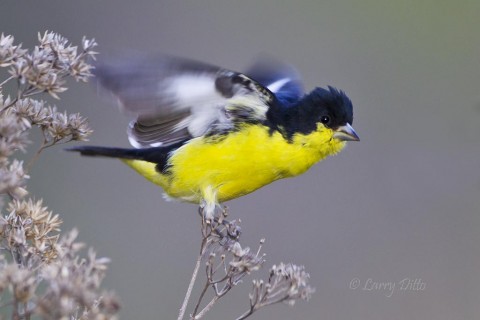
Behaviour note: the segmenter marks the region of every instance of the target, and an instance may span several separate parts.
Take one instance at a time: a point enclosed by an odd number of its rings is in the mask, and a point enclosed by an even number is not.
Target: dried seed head
[[[26,189],[24,188],[25,180],[29,178],[29,177],[25,172],[23,168],[23,162],[19,161],[15,159],[8,167],[0,167],[0,194],[6,194],[10,195],[14,199],[20,199],[24,197],[27,193]]]
[[[97,54],[92,50],[96,45],[94,40],[83,39],[81,49],[68,43],[66,38],[51,32],[39,36],[39,45],[30,51],[21,49],[21,45],[15,45],[12,36],[0,35],[0,67],[7,67],[11,77],[0,82],[0,194],[8,194],[11,200],[0,216],[0,293],[2,301],[6,297],[14,302],[2,304],[14,310],[12,317],[52,319],[115,319],[119,308],[118,300],[111,294],[100,292],[100,285],[106,271],[109,258],[98,258],[91,249],[85,258],[80,258],[79,251],[84,245],[75,241],[78,232],[73,231],[60,239],[59,232],[62,221],[44,206],[41,200],[20,200],[26,195],[25,182],[28,177],[21,161],[12,158],[17,150],[24,151],[28,143],[28,135],[33,127],[39,128],[43,135],[43,143],[37,153],[59,142],[67,142],[71,140],[85,140],[91,132],[86,120],[77,114],[67,114],[41,100],[34,100],[31,96],[45,92],[55,98],[66,89],[66,79],[71,77],[78,81],[86,81],[91,75],[92,67],[87,60]],[[10,81],[16,87],[13,98],[3,96],[2,91]]]

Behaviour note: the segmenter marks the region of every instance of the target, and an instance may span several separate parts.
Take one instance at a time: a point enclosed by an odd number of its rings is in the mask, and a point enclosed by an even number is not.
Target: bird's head
[[[318,87],[305,97],[304,104],[304,116],[310,117],[309,122],[317,128],[325,128],[330,130],[332,134],[332,138],[342,141],[359,141],[360,139],[352,127],[353,117],[353,110],[351,101],[344,92],[329,86],[328,89],[320,88]]]

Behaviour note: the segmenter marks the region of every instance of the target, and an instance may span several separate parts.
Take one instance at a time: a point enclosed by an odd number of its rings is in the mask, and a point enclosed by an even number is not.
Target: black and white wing
[[[167,146],[207,134],[232,130],[238,122],[256,122],[265,120],[268,109],[275,98],[269,90],[243,74],[190,60],[162,55],[158,56],[96,65],[95,73],[101,86],[112,93],[118,100],[121,109],[135,117],[127,129],[130,142],[135,148]]]

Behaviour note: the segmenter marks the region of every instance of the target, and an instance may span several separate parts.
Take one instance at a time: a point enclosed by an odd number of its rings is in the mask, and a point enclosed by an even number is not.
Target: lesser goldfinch
[[[265,60],[257,63],[247,73],[240,73],[203,63],[176,57],[157,56],[130,61],[97,65],[95,72],[101,87],[112,93],[118,100],[120,107],[135,117],[128,127],[128,138],[134,149],[86,146],[69,149],[88,156],[101,156],[119,158],[147,179],[163,188],[167,197],[200,204],[211,214],[219,203],[248,194],[276,180],[301,174],[319,161],[342,150],[347,141],[358,141],[359,138],[352,127],[353,116],[352,103],[345,93],[330,86],[323,88],[318,87],[306,95],[296,72],[292,67],[278,62]]]

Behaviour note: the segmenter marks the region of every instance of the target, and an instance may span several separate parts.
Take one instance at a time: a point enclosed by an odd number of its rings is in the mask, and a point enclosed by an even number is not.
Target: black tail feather
[[[73,147],[65,150],[69,151],[78,152],[84,156],[97,156],[115,158],[124,159],[141,160],[151,162],[157,164],[157,169],[163,172],[169,167],[168,160],[172,152],[183,145],[183,142],[165,147],[159,147],[140,149],[114,148],[112,147],[84,146]]]
[[[85,146],[84,146],[77,146],[79,147],[74,147],[66,149],[68,151],[78,152],[84,156],[98,156],[115,158],[126,159],[132,159],[145,160],[145,150],[139,149],[112,148],[110,147]]]

